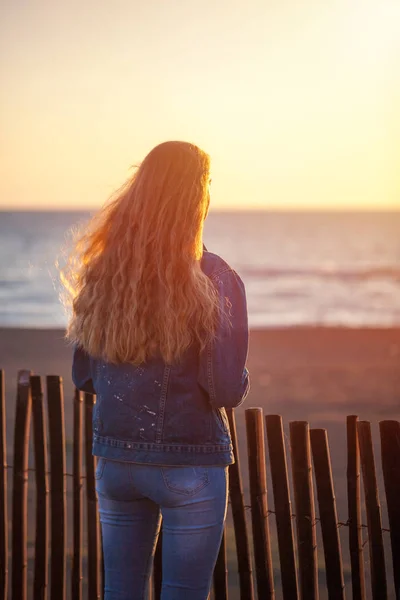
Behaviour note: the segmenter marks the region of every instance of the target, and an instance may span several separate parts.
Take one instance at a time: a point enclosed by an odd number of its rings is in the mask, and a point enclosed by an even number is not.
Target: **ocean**
[[[270,327],[302,325],[380,326],[388,327],[400,325],[400,212],[386,213],[335,213],[219,212],[210,212],[205,225],[204,241],[208,249],[221,255],[239,274],[246,285],[250,327]],[[0,326],[46,328],[66,326],[67,317],[59,300],[59,287],[55,260],[61,256],[71,228],[91,217],[89,212],[0,212]]]

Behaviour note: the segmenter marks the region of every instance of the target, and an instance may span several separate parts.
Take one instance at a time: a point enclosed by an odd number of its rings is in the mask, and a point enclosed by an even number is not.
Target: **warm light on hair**
[[[134,174],[112,200],[102,208],[80,235],[61,273],[61,279],[73,310],[66,332],[67,340],[78,343],[91,355],[115,363],[128,362],[140,364],[158,351],[168,364],[179,359],[192,343],[197,343],[202,349],[214,336],[218,314],[218,300],[213,284],[200,268],[203,226],[209,203],[209,156],[193,144],[174,141],[160,144],[151,151]]]

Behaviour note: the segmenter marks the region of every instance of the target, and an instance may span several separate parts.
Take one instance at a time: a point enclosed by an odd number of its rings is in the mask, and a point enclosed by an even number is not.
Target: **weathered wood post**
[[[48,576],[48,492],[47,473],[48,469],[47,454],[47,441],[43,394],[41,376],[33,375],[30,379],[32,398],[33,431],[35,462],[36,500],[36,521],[35,544],[35,561],[33,595],[34,600],[46,600],[47,596]]]
[[[159,535],[154,558],[153,569],[154,594],[155,600],[160,600],[161,596],[162,578],[162,527],[159,534]]]
[[[319,509],[319,515],[321,524],[325,561],[326,578],[329,600],[344,600],[345,598],[342,559],[337,516],[336,504],[329,449],[327,433],[325,429],[311,429],[310,434],[318,501]]]
[[[365,582],[361,512],[360,459],[357,426],[358,416],[352,415],[347,417],[347,483],[348,505],[349,545],[350,552],[353,600],[366,600]]]
[[[226,411],[228,419],[232,441],[235,463],[229,467],[229,491],[233,521],[239,574],[240,596],[241,600],[254,600],[253,575],[250,554],[250,546],[246,519],[244,498],[238,446],[235,415],[234,411],[231,409]]]
[[[5,374],[4,370],[0,370],[0,565],[4,565],[0,570],[0,598],[7,598],[8,588],[8,521],[7,498],[7,455],[6,432],[5,388]]]
[[[82,420],[82,394],[79,390],[75,389],[74,396],[73,438],[73,558],[71,580],[72,598],[75,600],[82,600],[82,557],[83,526],[82,486],[82,435],[83,431]]]
[[[14,447],[12,517],[12,600],[26,600],[27,596],[27,504],[29,436],[31,416],[31,405],[30,370],[19,370],[18,375],[14,441]]]
[[[92,454],[92,417],[95,398],[92,394],[85,392],[85,436],[86,492],[87,517],[88,539],[88,600],[98,600],[100,597],[100,536],[99,517],[97,507],[97,500],[95,488],[95,460]]]
[[[273,600],[275,596],[272,565],[268,517],[267,489],[263,415],[262,408],[250,408],[245,411],[247,439],[249,472],[253,539],[258,597]]]
[[[390,534],[395,588],[396,592],[396,598],[400,600],[400,423],[397,421],[380,421],[381,450],[381,454],[388,513],[390,530]]]
[[[64,411],[64,401],[62,383],[62,377],[50,374],[47,378],[47,393],[49,428],[50,456],[51,518],[51,571],[50,578],[51,600],[65,600],[66,594],[66,539],[67,525],[66,496],[66,457]]]
[[[282,588],[284,600],[296,600],[298,596],[298,588],[292,520],[292,513],[289,486],[282,417],[278,415],[266,415],[266,425],[273,490],[279,552],[281,571]]]
[[[313,488],[312,483],[312,471],[310,445],[309,423],[301,421],[290,422],[290,432],[291,454],[295,504],[298,550],[301,600],[318,600],[318,581],[317,548],[315,524],[316,524]]]
[[[379,494],[377,484],[371,429],[370,423],[366,421],[360,421],[357,425],[359,439],[361,464],[363,477],[367,518],[369,546],[370,552],[371,578],[373,600],[385,600],[387,597],[387,585],[385,567],[385,562]]]

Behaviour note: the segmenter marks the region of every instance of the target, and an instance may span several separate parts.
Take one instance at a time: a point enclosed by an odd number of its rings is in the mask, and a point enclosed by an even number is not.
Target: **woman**
[[[163,600],[205,600],[208,596],[226,515],[228,484],[228,466],[234,462],[226,408],[236,407],[244,400],[249,388],[248,372],[245,366],[248,349],[248,332],[245,290],[241,279],[222,258],[205,250],[202,241],[203,226],[209,207],[210,157],[192,143],[166,142],[154,148],[114,200],[102,211],[80,239],[64,277],[73,296],[73,312],[66,335],[75,344],[72,374],[75,385],[80,389],[97,395],[93,416],[93,454],[97,456],[96,481],[104,550],[105,600],[134,600],[146,598],[150,570],[162,519]]]

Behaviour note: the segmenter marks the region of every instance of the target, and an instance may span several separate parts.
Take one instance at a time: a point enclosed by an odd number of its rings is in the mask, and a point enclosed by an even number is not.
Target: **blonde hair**
[[[216,290],[210,280],[201,270],[200,261],[203,252],[202,233],[209,202],[208,188],[210,163],[209,156],[195,145],[184,142],[173,141],[159,144],[148,154],[134,174],[118,192],[115,198],[104,206],[79,235],[61,273],[61,280],[73,309],[66,331],[66,337],[69,341],[77,343],[90,354],[116,364],[126,362],[140,364],[158,352],[168,364],[177,361],[194,342],[202,349],[214,338],[219,313]]]

